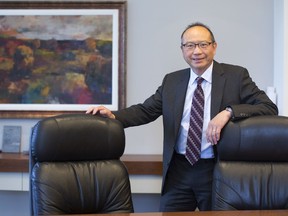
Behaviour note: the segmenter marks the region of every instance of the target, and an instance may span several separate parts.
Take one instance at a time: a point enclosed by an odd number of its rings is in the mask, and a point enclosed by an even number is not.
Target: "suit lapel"
[[[188,68],[181,71],[184,73],[179,72],[179,74],[181,77],[177,89],[177,91],[175,99],[175,103],[173,104],[175,112],[174,111],[175,127],[175,137],[177,137],[182,117],[185,100],[187,88],[189,82],[190,74],[190,68]]]
[[[212,79],[211,100],[211,119],[216,116],[219,112],[220,111],[224,88],[225,82],[226,81],[224,77],[223,76],[223,71],[220,64],[218,62],[214,61],[213,69],[212,74]],[[174,114],[175,126],[175,137],[177,137],[182,117],[186,94],[187,88],[189,82],[190,74],[190,68],[188,68],[182,71],[184,73],[178,72],[181,77],[181,78],[178,85],[175,99],[175,103],[173,103],[173,109],[175,110]]]
[[[219,63],[215,61],[214,60],[212,75],[212,80],[211,99],[211,119],[216,116],[219,112],[221,108],[221,105],[223,94],[225,82],[226,81],[224,77],[222,76],[224,72],[223,71]]]

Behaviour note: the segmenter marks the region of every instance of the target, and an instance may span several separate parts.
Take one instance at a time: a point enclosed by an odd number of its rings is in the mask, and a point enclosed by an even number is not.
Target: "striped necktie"
[[[198,77],[196,78],[197,84],[197,86],[194,92],[194,96],[193,96],[191,109],[190,118],[190,125],[189,125],[187,141],[186,152],[185,156],[190,163],[192,165],[193,165],[200,159],[201,151],[201,146],[202,130],[203,126],[204,106],[204,93],[201,84],[204,79],[202,77]]]

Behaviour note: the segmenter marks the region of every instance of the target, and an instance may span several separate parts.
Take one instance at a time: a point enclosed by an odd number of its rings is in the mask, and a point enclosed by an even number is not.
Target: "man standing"
[[[243,67],[220,63],[214,60],[217,46],[213,33],[207,26],[201,23],[193,23],[184,30],[181,36],[181,48],[184,59],[190,67],[165,75],[162,84],[155,93],[142,103],[117,111],[113,112],[102,106],[88,108],[86,113],[99,114],[108,117],[117,119],[126,127],[142,125],[156,120],[159,116],[163,116],[164,135],[163,156],[163,181],[160,207],[160,211],[193,211],[198,207],[200,211],[211,210],[211,202],[212,178],[216,154],[215,147],[220,138],[221,131],[228,121],[259,115],[278,115],[278,108],[267,96],[264,92],[260,90],[252,80],[247,70]]]

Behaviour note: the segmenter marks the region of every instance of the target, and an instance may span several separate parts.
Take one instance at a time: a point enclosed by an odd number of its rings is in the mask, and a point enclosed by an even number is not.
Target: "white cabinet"
[[[7,191],[29,191],[29,174],[27,173],[15,172],[1,172],[0,175],[0,190]]]
[[[22,191],[29,191],[29,173],[22,173]]]
[[[133,194],[134,193],[150,193],[154,194],[156,193],[160,193],[161,189],[162,180],[161,176],[155,175],[130,175],[131,189]],[[0,191],[29,191],[29,173],[13,172],[0,172]]]

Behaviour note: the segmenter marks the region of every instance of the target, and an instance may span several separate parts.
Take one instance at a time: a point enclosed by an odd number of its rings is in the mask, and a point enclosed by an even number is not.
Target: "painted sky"
[[[26,15],[22,16],[16,16],[0,16],[0,33],[13,36],[19,39],[33,39],[48,40],[52,39],[59,40],[84,40],[90,37],[97,39],[112,40],[112,28],[113,16],[111,15],[66,15],[49,15],[41,16],[37,15],[29,16]]]

